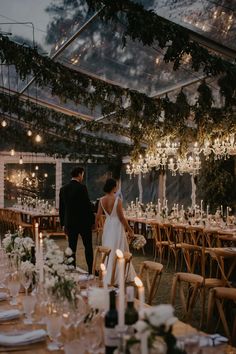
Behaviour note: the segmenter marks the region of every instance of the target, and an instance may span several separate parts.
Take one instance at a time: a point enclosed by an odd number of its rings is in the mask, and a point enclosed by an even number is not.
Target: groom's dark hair
[[[84,172],[84,168],[80,166],[76,166],[78,167],[73,168],[71,172],[71,177],[77,177],[83,173]]]
[[[103,190],[105,193],[109,193],[113,190],[112,189],[116,187],[117,183],[115,179],[111,178],[110,178],[106,180]]]

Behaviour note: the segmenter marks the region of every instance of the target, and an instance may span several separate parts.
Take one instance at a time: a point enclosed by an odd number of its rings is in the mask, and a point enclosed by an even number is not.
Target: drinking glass
[[[20,280],[23,287],[24,287],[26,296],[28,295],[28,290],[32,282],[32,272],[28,271],[30,272],[21,272],[20,275]]]
[[[22,302],[24,311],[26,318],[24,321],[25,324],[32,324],[32,315],[34,312],[36,301],[36,297],[31,295],[27,295],[23,297]]]
[[[199,337],[197,333],[195,333],[191,335],[187,335],[184,339],[184,348],[187,354],[198,354],[199,352]]]
[[[10,294],[10,295],[12,298],[12,300],[10,302],[11,305],[16,305],[18,304],[17,297],[19,293],[20,288],[20,284],[18,272],[17,274],[16,272],[10,275],[9,276],[8,283],[8,287]]]
[[[51,340],[47,347],[51,351],[60,349],[61,344],[58,340],[58,336],[59,337],[61,333],[62,321],[62,317],[60,314],[56,313],[51,313],[53,314],[48,315],[47,320],[47,328],[48,334]]]

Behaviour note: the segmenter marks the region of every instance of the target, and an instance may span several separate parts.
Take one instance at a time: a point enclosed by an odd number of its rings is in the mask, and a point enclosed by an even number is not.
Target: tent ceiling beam
[[[105,7],[103,7],[98,11],[85,22],[69,39],[51,56],[49,57],[53,60],[57,58],[75,39],[90,25],[90,23],[94,21],[98,16],[103,9]],[[20,92],[20,94],[22,94],[34,83],[35,79],[35,77],[34,76]]]
[[[19,98],[24,101],[26,101],[28,100],[33,103],[41,106],[44,107],[55,110],[55,111],[71,116],[77,117],[86,120],[84,121],[89,121],[93,120],[93,117],[88,115],[78,113],[69,109],[59,106],[53,103],[50,103],[41,99],[30,96],[29,96],[25,94],[21,94]],[[12,95],[17,95],[20,94],[16,91],[12,89],[9,89],[4,87],[0,87],[0,92],[1,92]]]
[[[210,38],[205,36],[202,34],[198,33],[191,29],[187,27],[186,27],[178,22],[171,21],[168,19],[158,14],[157,15],[165,21],[171,23],[175,23],[186,31],[188,32],[190,39],[211,50],[212,50],[229,58],[235,60],[236,54],[236,50],[235,50],[224,45]]]

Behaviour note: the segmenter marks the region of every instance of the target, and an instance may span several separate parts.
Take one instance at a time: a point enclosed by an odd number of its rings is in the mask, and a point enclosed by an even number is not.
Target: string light
[[[35,167],[35,170],[39,170],[39,166],[37,164]]]
[[[47,172],[46,174],[45,172],[44,177],[47,178],[48,176]]]
[[[33,171],[32,176],[33,177],[35,177],[35,173]]]
[[[33,131],[29,130],[28,129],[27,134],[29,137],[32,136],[32,132]]]
[[[4,119],[1,123],[2,127],[6,127],[7,125],[7,123]]]
[[[40,142],[42,141],[42,138],[38,133],[35,137],[35,141],[39,143]]]
[[[10,155],[13,156],[15,155],[15,150],[13,149],[10,150]]]

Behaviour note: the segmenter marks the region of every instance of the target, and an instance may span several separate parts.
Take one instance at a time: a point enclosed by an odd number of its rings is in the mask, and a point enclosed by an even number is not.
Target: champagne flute
[[[32,282],[32,272],[30,271],[23,272],[23,270],[20,274],[20,280],[23,287],[24,287],[26,296],[28,295],[28,290]]]

